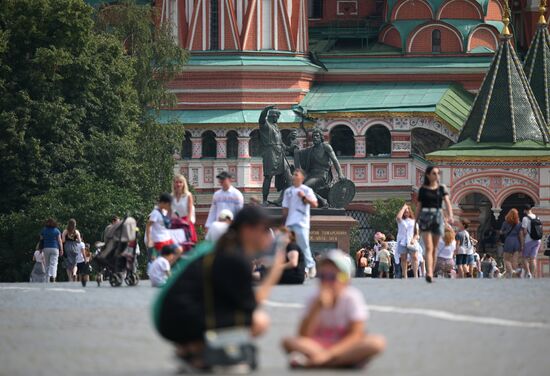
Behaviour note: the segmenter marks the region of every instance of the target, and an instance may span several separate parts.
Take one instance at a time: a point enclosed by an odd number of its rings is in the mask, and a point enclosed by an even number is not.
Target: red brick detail
[[[249,0],[249,5],[245,17],[243,21],[243,25],[242,42],[243,50],[259,50],[261,46],[258,46],[257,36],[258,24],[260,22],[257,16],[257,10],[258,4],[257,0]]]
[[[219,33],[224,35],[224,45],[222,46],[224,50],[240,50],[240,38],[237,25],[237,21],[235,17],[235,13],[233,7],[233,2],[226,0],[219,0],[219,4],[218,9],[224,7],[223,12],[224,23],[223,24],[224,30],[222,30],[222,22],[219,23]],[[220,44],[221,46],[221,39]]]
[[[338,7],[338,1],[334,0],[325,0],[323,10],[323,18],[319,20],[309,20],[309,26],[317,26],[339,20],[348,20],[363,19],[368,16],[376,14],[376,1],[354,0],[349,1],[341,0],[340,9]],[[349,9],[347,14],[343,12],[347,9]],[[351,3],[357,3],[355,12],[355,4]],[[357,14],[350,14],[350,11],[355,13]],[[294,6],[293,9],[297,9]],[[343,13],[345,14],[337,14],[339,13]]]
[[[503,12],[500,3],[496,0],[489,0],[489,2],[487,10],[486,20],[494,20],[501,21]]]
[[[290,21],[288,17],[287,9],[285,3],[281,0],[274,0],[274,8],[277,7],[276,19],[274,23],[277,27],[277,45],[276,50],[283,51],[291,51],[295,50],[294,45],[292,34],[290,27]]]
[[[433,13],[430,5],[423,0],[403,0],[394,5],[392,12],[391,20],[399,20],[422,19],[433,19]]]
[[[398,31],[395,27],[391,27],[391,28],[381,35],[384,39],[380,41],[387,45],[392,46],[398,48],[402,48],[402,44],[401,37]]]
[[[442,5],[438,13],[438,19],[474,19],[479,20],[483,19],[483,12],[479,4],[471,0],[449,0]]]
[[[473,31],[470,37],[469,42],[468,51],[475,49],[477,47],[486,47],[496,51],[498,44],[498,38],[493,31],[488,28],[483,27],[477,29]]]
[[[431,25],[425,25],[421,26],[412,32],[407,43],[407,52],[420,53],[432,53],[432,30],[439,29],[441,33],[441,52],[446,53],[459,53],[463,52],[462,42],[461,40],[460,33],[450,26],[442,24],[435,24]]]
[[[204,17],[206,20],[206,24],[203,24],[203,9],[202,2],[206,0],[198,0],[195,5],[195,6],[186,45],[189,50],[204,50],[209,48],[209,32],[208,34],[209,19],[208,17]],[[206,14],[208,15],[210,11],[210,6],[209,2],[206,2]],[[207,45],[203,46],[203,32],[206,33],[206,44]]]
[[[179,26],[179,31],[178,29],[179,36],[179,40],[181,47],[186,47],[186,44],[190,21],[186,19],[186,4],[185,0],[178,0],[178,4]]]

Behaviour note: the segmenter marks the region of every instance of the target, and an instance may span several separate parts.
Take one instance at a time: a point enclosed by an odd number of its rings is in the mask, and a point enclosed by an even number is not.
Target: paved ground
[[[385,334],[388,340],[388,351],[368,368],[368,375],[461,375],[548,375],[550,367],[550,280],[469,280],[439,281],[430,286],[419,280],[374,280],[360,279],[352,282],[363,291],[371,308],[370,331]],[[76,284],[59,283],[52,287],[26,284],[0,284],[0,375],[173,375],[176,367],[169,344],[157,337],[150,324],[150,303],[156,292],[145,283],[136,288],[89,287],[84,290]],[[278,375],[290,373],[286,368],[278,343],[280,338],[294,332],[300,313],[300,305],[311,292],[313,284],[305,286],[276,288],[267,308],[273,318],[273,329],[260,342],[262,367],[259,374]]]

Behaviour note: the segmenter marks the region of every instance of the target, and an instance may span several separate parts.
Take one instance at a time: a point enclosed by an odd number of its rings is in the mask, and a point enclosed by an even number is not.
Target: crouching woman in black
[[[204,354],[206,346],[205,335],[208,331],[230,328],[248,328],[251,336],[256,337],[266,331],[269,325],[269,319],[266,313],[258,309],[258,305],[267,299],[270,291],[280,278],[285,258],[284,248],[276,253],[274,264],[261,284],[254,290],[253,285],[251,261],[261,252],[269,248],[273,240],[269,226],[269,218],[261,208],[253,206],[245,206],[237,215],[225,235],[218,240],[213,251],[200,246],[190,255],[188,260],[182,260],[179,271],[175,271],[158,298],[154,308],[154,321],[159,332],[162,336],[176,345],[176,352],[191,368],[208,369],[211,365],[206,363]],[[286,243],[281,241],[280,246],[286,247]]]

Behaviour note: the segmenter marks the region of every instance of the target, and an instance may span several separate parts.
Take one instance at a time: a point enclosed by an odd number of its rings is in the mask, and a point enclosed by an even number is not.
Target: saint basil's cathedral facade
[[[425,167],[432,162],[442,166],[442,181],[449,186],[456,212],[474,221],[473,231],[479,239],[489,228],[499,227],[507,210],[529,203],[536,205],[535,212],[550,224],[550,151],[546,140],[533,140],[540,148],[535,152],[506,152],[518,146],[516,138],[505,140],[507,144],[478,139],[481,151],[455,152],[453,146],[461,144],[461,130],[473,116],[472,111],[483,98],[475,99],[502,45],[508,42],[522,59],[540,28],[541,13],[547,12],[537,0],[513,0],[506,4],[490,0],[156,0],[163,22],[169,22],[178,43],[190,51],[190,58],[184,71],[168,87],[177,97],[176,105],[159,113],[158,118],[165,123],[176,121],[184,124],[186,133],[181,149],[175,153],[176,169],[187,177],[197,193],[199,223],[207,212],[212,192],[217,189],[216,174],[225,169],[234,174],[236,186],[248,197],[260,196],[263,174],[257,122],[261,109],[274,104],[282,111],[279,124],[286,143],[292,129],[298,130],[298,144],[303,147],[311,145],[310,130],[315,126],[320,127],[339,158],[344,174],[357,185],[355,201],[346,209],[366,227],[373,200],[397,197],[411,200],[420,183]],[[510,19],[511,38],[503,42],[503,18]],[[544,119],[547,134],[550,117],[545,112]],[[541,54],[548,58],[548,41]],[[537,64],[550,64],[544,57]],[[546,80],[543,89],[550,95]]]

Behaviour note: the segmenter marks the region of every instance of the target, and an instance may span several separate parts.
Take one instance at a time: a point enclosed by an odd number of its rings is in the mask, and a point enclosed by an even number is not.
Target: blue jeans
[[[291,230],[295,233],[296,237],[296,243],[301,249],[305,258],[306,268],[311,268],[316,266],[315,262],[312,255],[309,243],[309,228],[304,228],[298,225],[290,225],[289,228]]]

